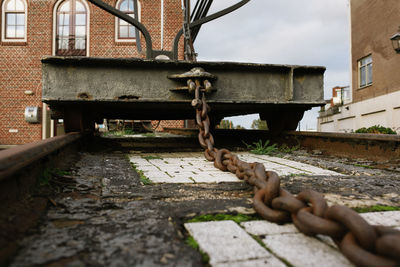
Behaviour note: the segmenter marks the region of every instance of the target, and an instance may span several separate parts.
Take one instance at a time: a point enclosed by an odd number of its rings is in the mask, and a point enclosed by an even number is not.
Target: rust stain
[[[76,96],[80,99],[92,99],[92,95],[91,97],[88,93],[82,92],[84,93],[80,93]]]

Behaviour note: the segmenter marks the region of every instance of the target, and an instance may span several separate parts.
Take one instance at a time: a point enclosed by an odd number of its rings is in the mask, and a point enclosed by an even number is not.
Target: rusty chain
[[[358,266],[400,266],[400,231],[387,227],[370,225],[356,212],[345,206],[335,205],[329,207],[322,194],[312,190],[305,190],[295,196],[280,187],[280,179],[276,172],[266,171],[264,165],[260,163],[248,163],[241,160],[227,149],[218,149],[214,147],[214,140],[210,130],[210,120],[208,115],[210,108],[206,102],[205,93],[211,90],[211,84],[207,79],[198,77],[193,80],[188,78],[187,83],[189,92],[195,92],[195,97],[192,102],[192,106],[196,109],[196,122],[199,128],[198,141],[204,150],[204,155],[207,160],[213,161],[216,168],[233,173],[240,179],[253,186],[255,194],[253,201],[254,208],[260,216],[269,221],[281,224],[292,221],[298,230],[309,236],[324,235],[331,237],[345,256],[353,263]]]

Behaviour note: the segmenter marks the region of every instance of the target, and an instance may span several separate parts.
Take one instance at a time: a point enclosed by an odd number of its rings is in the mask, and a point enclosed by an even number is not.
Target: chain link
[[[387,227],[370,225],[356,212],[344,206],[334,205],[329,207],[322,194],[312,190],[302,191],[296,196],[281,188],[279,175],[272,171],[266,171],[264,165],[260,163],[249,163],[242,161],[227,149],[215,149],[214,140],[210,130],[210,120],[208,116],[210,109],[206,101],[205,92],[211,88],[211,84],[208,80],[194,79],[196,81],[188,80],[189,89],[195,88],[195,98],[192,102],[192,106],[196,109],[196,122],[199,128],[198,138],[206,159],[214,162],[214,166],[223,171],[228,171],[235,174],[240,179],[253,186],[255,194],[253,201],[254,208],[259,215],[269,221],[281,224],[292,221],[298,230],[309,236],[314,236],[320,234],[330,236],[338,246],[344,255],[357,266],[400,266],[400,231]]]

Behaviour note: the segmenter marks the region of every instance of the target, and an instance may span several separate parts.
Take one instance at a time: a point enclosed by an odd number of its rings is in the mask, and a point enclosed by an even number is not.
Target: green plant
[[[255,121],[254,119],[251,125],[251,129],[266,130],[268,129],[267,124],[265,120],[256,119]]]
[[[298,150],[300,147],[299,145],[291,147],[287,146],[289,145],[284,144],[280,146],[279,149],[280,152],[289,154],[293,152]]]
[[[269,145],[270,141],[268,140],[267,139],[263,145],[262,139],[257,142],[254,142],[253,145],[249,145],[244,142],[243,143],[248,147],[246,148],[250,149],[250,152],[254,154],[265,155],[272,155],[277,153],[278,151],[277,145],[275,144]]]
[[[134,129],[131,129],[127,128],[129,129],[124,129],[123,132],[124,135],[132,135],[137,134],[132,130]]]
[[[129,135],[133,135],[137,133],[132,130],[133,129],[128,128],[127,129],[121,130],[111,131],[102,133],[103,136],[118,136]]]
[[[360,164],[352,164],[356,167],[359,167],[371,169],[374,169],[374,167],[372,166]]]
[[[390,128],[381,126],[379,125],[375,125],[368,128],[366,128],[364,127],[356,130],[355,133],[365,133],[382,134],[398,134]]]
[[[39,186],[51,186],[50,183],[50,182],[52,178],[52,173],[51,169],[47,168],[42,172],[42,173],[37,181]]]
[[[149,137],[154,137],[157,135],[155,133],[151,132],[147,133],[143,133],[142,136]]]
[[[356,207],[352,209],[359,213],[374,212],[391,211],[400,211],[400,207],[392,206],[374,205],[375,206],[363,207]]]

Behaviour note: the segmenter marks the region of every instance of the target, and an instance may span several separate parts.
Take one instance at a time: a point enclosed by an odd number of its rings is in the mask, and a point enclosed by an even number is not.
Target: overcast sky
[[[263,63],[280,64],[314,65],[327,67],[324,78],[324,87],[325,99],[329,99],[331,95],[331,88],[338,85],[343,86],[349,85],[350,76],[349,71],[349,39],[348,0],[251,0],[247,5],[224,17],[203,25],[195,43],[195,49],[199,55],[197,60],[214,61],[229,61]],[[301,129],[310,128],[316,129],[316,120],[318,108],[306,113],[301,123]],[[239,0],[214,0],[210,14],[236,3]],[[249,128],[253,119],[259,116],[253,116],[233,119],[234,124],[239,124]]]

